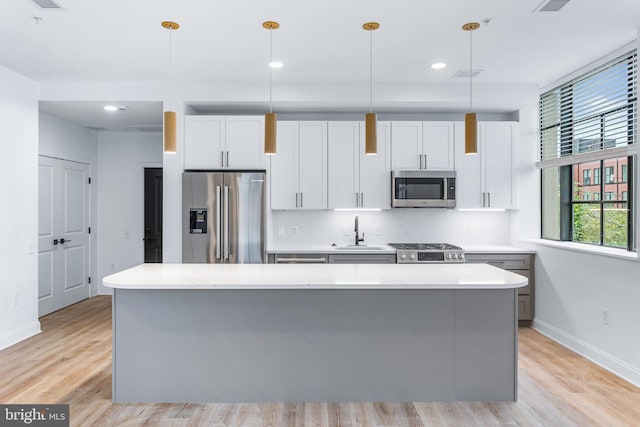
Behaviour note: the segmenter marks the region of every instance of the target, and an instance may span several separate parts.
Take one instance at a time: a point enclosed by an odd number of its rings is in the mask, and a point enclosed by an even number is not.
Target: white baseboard
[[[39,333],[42,332],[40,328],[40,322],[36,320],[36,321],[30,323],[14,330],[8,332],[0,336],[0,350],[7,348]]]
[[[98,288],[97,291],[94,296],[107,295],[111,296],[113,293],[112,289],[108,288]]]
[[[538,319],[534,319],[533,326],[539,332],[562,345],[570,349],[607,370],[640,388],[640,369],[626,363],[577,338],[572,336],[561,330],[545,322]]]

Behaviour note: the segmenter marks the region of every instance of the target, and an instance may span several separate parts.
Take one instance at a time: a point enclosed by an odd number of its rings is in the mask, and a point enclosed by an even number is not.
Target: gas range
[[[388,245],[396,249],[396,263],[464,263],[465,261],[463,248],[444,243],[389,243]]]

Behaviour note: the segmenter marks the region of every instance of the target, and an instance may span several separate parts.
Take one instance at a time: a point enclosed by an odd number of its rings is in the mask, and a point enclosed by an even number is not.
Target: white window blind
[[[591,157],[603,158],[623,155],[629,152],[629,146],[637,142],[637,54],[634,50],[590,72],[541,95],[539,108],[540,114],[540,160],[539,167],[575,163]]]

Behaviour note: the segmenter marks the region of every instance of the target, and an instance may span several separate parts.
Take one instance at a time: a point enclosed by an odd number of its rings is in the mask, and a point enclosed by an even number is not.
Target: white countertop
[[[526,286],[528,282],[526,277],[485,264],[283,264],[143,264],[108,276],[103,279],[103,284],[108,287],[120,289],[333,289],[510,289]]]
[[[472,253],[502,253],[525,254],[534,254],[537,252],[534,250],[521,248],[513,246],[507,245],[460,245],[465,252]]]

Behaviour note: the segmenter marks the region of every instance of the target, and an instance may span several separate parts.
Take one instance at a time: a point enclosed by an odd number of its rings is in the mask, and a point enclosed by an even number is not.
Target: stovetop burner
[[[388,245],[396,249],[401,250],[422,250],[420,251],[429,250],[462,250],[460,247],[445,243],[389,243]]]
[[[388,245],[396,249],[396,263],[461,263],[465,262],[464,253],[463,249],[457,246],[445,243],[389,243]]]

